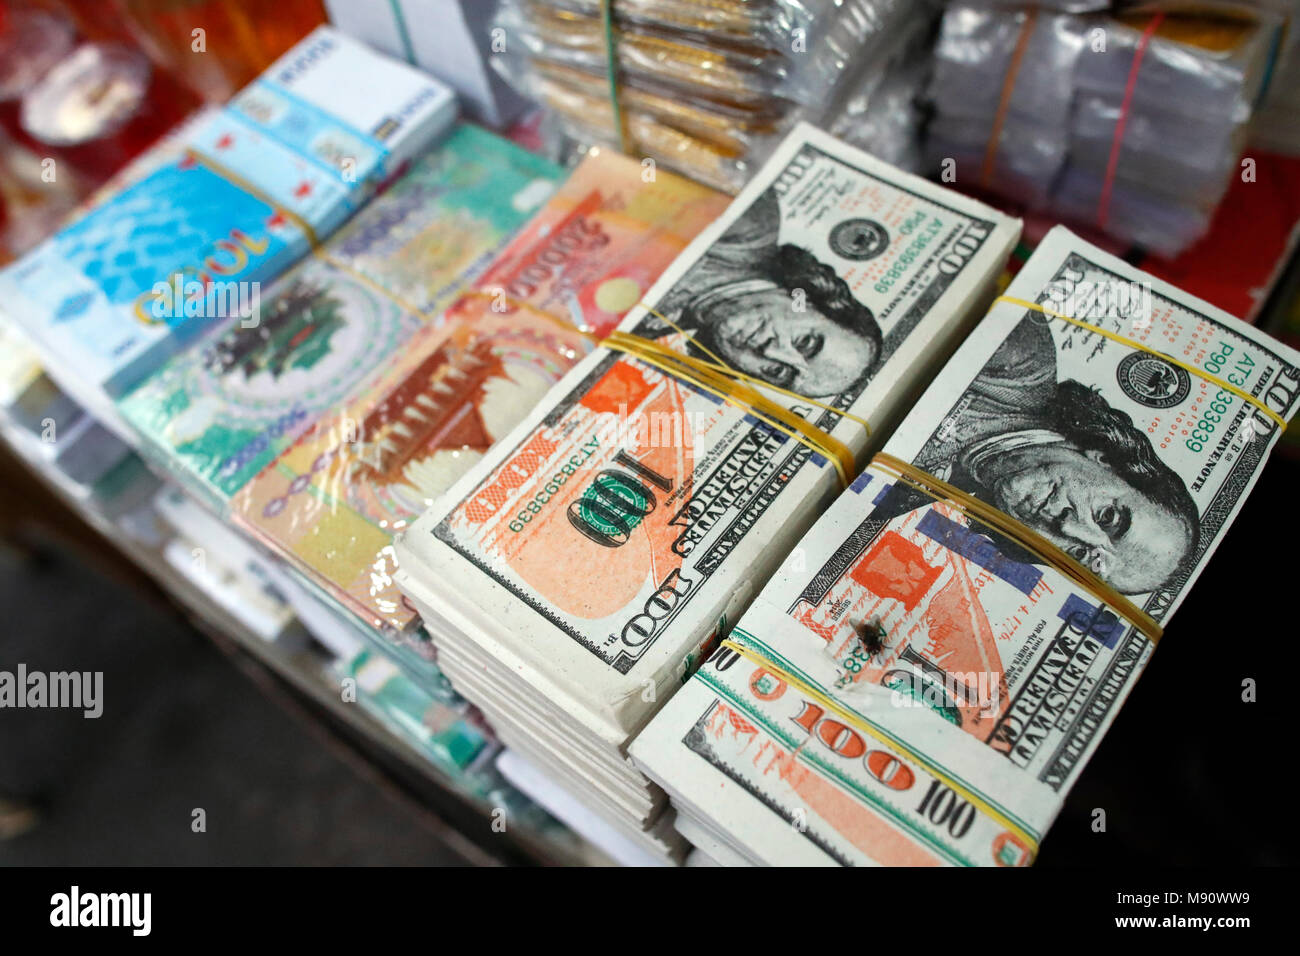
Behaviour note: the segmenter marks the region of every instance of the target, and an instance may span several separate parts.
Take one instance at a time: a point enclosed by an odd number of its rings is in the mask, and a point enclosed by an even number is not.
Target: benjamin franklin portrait
[[[881,352],[881,330],[871,310],[857,300],[835,270],[798,245],[778,242],[781,215],[776,193],[767,189],[723,234],[662,300],[661,311],[691,333],[694,339],[732,367],[790,391],[816,398],[835,396],[851,390],[874,374]]]
[[[1123,412],[1113,408],[1099,392],[1074,380],[1057,381],[1057,352],[1046,316],[1028,314],[1015,328],[964,393],[958,405],[914,460],[916,466],[986,501],[1036,531],[1126,594],[1146,594],[1181,578],[1194,555],[1199,527],[1199,513],[1181,477],[1160,460],[1147,435]]]

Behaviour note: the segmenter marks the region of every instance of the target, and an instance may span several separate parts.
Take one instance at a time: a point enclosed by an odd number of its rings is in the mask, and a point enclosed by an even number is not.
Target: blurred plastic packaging
[[[935,50],[935,68],[929,94],[935,110],[925,147],[927,166],[1031,208],[1050,212],[1169,257],[1175,256],[1203,234],[1236,169],[1254,107],[1267,85],[1282,21],[1271,4],[1132,3],[1116,14],[1080,13],[1083,4],[1025,5],[964,1],[947,8]]]
[[[994,189],[1031,208],[1047,206],[1053,184],[1065,162],[1069,147],[1069,125],[1074,89],[1072,76],[1084,46],[1086,21],[1071,15],[1043,15],[1033,11],[996,12],[960,4],[947,9],[936,46],[931,96],[935,109],[927,149],[934,167],[951,157],[959,170],[974,170],[980,188]]]
[[[622,0],[613,4],[613,22],[607,31],[598,0],[503,0],[495,23],[505,48],[493,62],[516,87],[556,113],[568,135],[582,142],[621,146],[717,188],[735,193],[788,128],[802,118],[828,126],[847,109],[853,112],[844,124],[855,126],[867,111],[867,92],[878,87],[918,29],[927,29],[937,13],[932,0],[672,0]],[[916,142],[915,124],[884,121],[872,128],[873,135],[904,135]],[[904,77],[918,79],[918,73],[898,69],[894,74],[894,90]],[[612,90],[609,75],[612,46],[617,70]],[[621,109],[622,136],[613,104],[615,92]],[[903,155],[908,145],[885,145]]]
[[[1300,0],[1274,0],[1289,19],[1278,53],[1273,76],[1254,121],[1251,132],[1251,145],[1271,151],[1300,157]]]
[[[845,100],[825,119],[825,128],[834,135],[901,169],[919,173],[923,167],[921,136],[928,115],[921,101],[932,71],[931,45],[934,20],[927,16],[913,16],[899,35],[893,56],[880,69],[869,69],[848,86]]]

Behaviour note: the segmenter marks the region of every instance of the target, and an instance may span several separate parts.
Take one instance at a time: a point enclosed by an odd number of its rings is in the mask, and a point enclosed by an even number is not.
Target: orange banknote
[[[544,615],[576,641],[624,674],[672,620],[674,607],[684,606],[702,577],[683,567],[690,552],[688,502],[696,486],[696,445],[732,428],[736,417],[667,374],[606,352],[579,389],[550,411],[543,423],[452,509],[433,533],[438,539],[520,595],[545,595]],[[782,447],[785,436],[770,437],[757,425],[751,452],[767,445]],[[581,586],[597,567],[600,571],[599,588]]]
[[[609,334],[692,239],[726,209],[730,198],[680,177],[645,166],[626,156],[594,148],[536,217],[511,241],[475,285],[489,297],[468,297],[452,307],[447,318],[475,318],[491,308],[509,314],[537,309],[568,322],[580,315],[582,324],[600,339]]]

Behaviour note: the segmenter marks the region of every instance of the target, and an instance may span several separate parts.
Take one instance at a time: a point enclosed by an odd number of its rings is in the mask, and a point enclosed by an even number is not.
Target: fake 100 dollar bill
[[[464,635],[550,697],[582,702],[569,711],[610,742],[622,744],[677,685],[723,618],[732,620],[836,491],[835,471],[825,460],[761,420],[635,358],[600,349],[572,371],[525,422],[408,531],[399,547],[399,583],[428,619],[455,614]],[[734,366],[770,383],[820,399],[834,411],[790,401],[797,411],[841,438],[861,458],[869,444],[861,426],[837,413],[851,410],[885,430],[970,317],[982,312],[1020,225],[988,208],[888,166],[805,124],[795,130],[722,218],[694,241],[645,299],[655,310],[633,309],[620,328],[685,350],[687,344],[657,316],[670,317]]]
[[[632,744],[633,759],[671,794],[679,812],[710,823],[751,861],[1000,864],[1027,863],[1151,655],[1153,644],[1124,614],[1025,548],[942,499],[923,493],[884,464],[873,464],[816,524],[738,625],[734,641],[708,662]],[[1300,356],[1265,335],[1057,229],[1041,245],[1007,293],[963,345],[885,447],[886,452],[998,508],[1063,549],[1162,626],[1168,621],[1241,507],[1300,393]],[[1150,351],[1023,305],[1024,300],[1149,347]]]

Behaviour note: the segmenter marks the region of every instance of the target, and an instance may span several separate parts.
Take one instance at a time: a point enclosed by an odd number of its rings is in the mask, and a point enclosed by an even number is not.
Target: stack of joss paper
[[[679,859],[685,848],[664,814],[665,794],[627,759],[628,743],[709,651],[893,424],[994,294],[996,281],[1019,234],[1019,224],[992,209],[886,165],[810,126],[800,125],[721,218],[692,243],[609,338],[553,387],[530,414],[406,531],[396,546],[399,586],[420,613],[437,649],[439,664],[458,691],[480,707],[502,739],[639,846],[663,857]]]
[[[1174,256],[1203,235],[1238,166],[1254,109],[1268,83],[1280,28],[1280,16],[1269,8],[1229,2],[1212,5],[1133,3],[1117,14],[1057,12],[1030,4],[978,4],[960,1],[947,7],[936,48],[931,95],[936,111],[925,146],[929,164],[951,178],[1108,233],[1165,256]]]
[[[522,92],[552,110],[565,130],[579,142],[605,142],[734,194],[750,177],[784,135],[801,119],[826,125],[855,94],[854,116],[866,110],[865,95],[893,65],[910,36],[931,26],[939,8],[930,0],[674,0],[617,0],[608,6],[612,17],[605,21],[602,0],[505,0],[495,21],[505,46],[493,62]],[[913,136],[914,128],[880,127],[889,135]],[[866,124],[847,121],[843,132],[851,136]]]
[[[399,180],[263,294],[257,287],[246,311],[217,322],[208,337],[166,363],[118,403],[121,416],[139,433],[145,453],[215,511],[222,514],[233,496],[321,416],[333,412],[373,384],[423,327],[440,325],[444,310],[483,273],[495,255],[550,195],[563,170],[480,128],[462,124],[435,148],[419,157]]]
[[[113,404],[170,358],[234,318],[249,322],[262,288],[331,233],[393,173],[432,143],[455,118],[455,96],[435,81],[324,26],[310,33],[221,109],[210,112],[138,159],[122,187],[0,273],[0,307],[28,336],[55,382],[99,419],[131,438]],[[358,74],[368,78],[363,88],[351,81]]]
[[[636,764],[670,793],[680,832],[716,862],[742,864],[1022,865],[1033,861],[1041,841],[1145,666],[1163,630],[1237,515],[1300,397],[1300,355],[1234,318],[1130,267],[1059,228],[1053,230],[873,461],[807,534],[726,640],[631,745]]]

